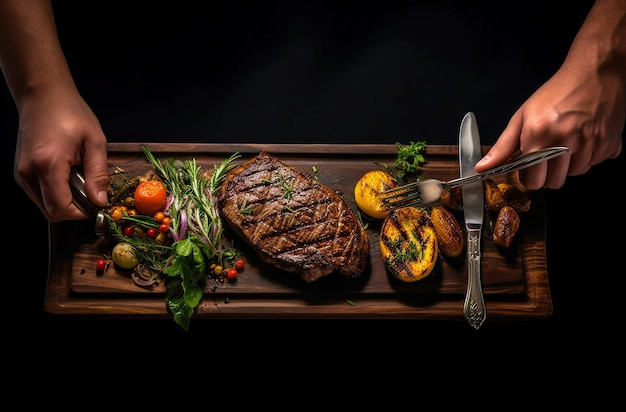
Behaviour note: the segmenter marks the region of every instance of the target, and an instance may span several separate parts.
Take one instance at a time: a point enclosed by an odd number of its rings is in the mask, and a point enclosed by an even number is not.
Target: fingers
[[[568,175],[568,171],[570,170],[570,161],[571,157],[568,153],[543,163],[547,166],[547,171],[545,174],[545,181],[543,187],[551,189],[558,189],[564,185]]]
[[[40,210],[46,219],[50,220],[49,214],[44,205],[43,199],[41,195],[41,191],[38,183],[38,179],[30,180],[30,181],[17,173],[15,173],[15,180],[18,185]]]
[[[51,167],[47,173],[40,174],[39,182],[39,186],[44,209],[49,221],[56,222],[66,220],[77,220],[89,218],[89,217],[73,204],[73,196],[69,184],[70,168],[68,164],[60,164],[55,167]]]
[[[73,196],[70,186],[70,175],[71,167],[81,162],[81,152],[80,145],[74,145],[78,149],[65,145],[60,141],[47,146],[39,146],[37,151],[31,147],[27,149],[23,148],[22,140],[18,140],[14,170],[14,176],[17,183],[37,206],[48,221],[55,222],[66,220],[79,220],[89,218],[73,202]],[[105,177],[100,179],[100,183],[104,182],[104,195],[106,199],[106,144],[104,143],[104,160],[101,153],[90,162],[99,164],[105,171],[99,173]],[[103,149],[89,151],[93,153],[100,153]],[[22,151],[26,151],[28,155],[24,155]]]
[[[68,181],[69,177],[69,171],[67,177],[61,172],[60,174],[52,168],[46,173],[15,174],[16,181],[29,198],[34,202],[48,221],[53,222],[59,222],[65,220],[74,220],[85,219],[88,217],[72,203],[72,196]]]
[[[496,142],[481,160],[476,165],[475,169],[479,173],[486,170],[503,164],[518,154],[522,144],[522,130],[524,126],[523,121],[522,111],[518,111],[511,119],[509,123]],[[564,184],[570,169],[570,160],[571,154],[566,154],[558,157],[521,170],[519,172],[519,180],[522,185],[530,190],[536,190],[544,187],[549,188],[559,188]],[[526,131],[526,141],[537,143],[541,141],[548,142],[549,140],[528,137],[533,135],[530,131]],[[526,147],[526,150],[539,150],[541,146],[532,148]]]
[[[524,187],[530,190],[535,190],[543,188],[557,189],[563,186],[566,180],[568,173],[570,161],[570,154],[564,154],[555,158],[521,170],[519,172],[519,181]]]

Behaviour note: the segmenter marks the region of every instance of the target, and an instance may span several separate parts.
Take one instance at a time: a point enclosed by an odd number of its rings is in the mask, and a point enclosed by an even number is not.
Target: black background
[[[543,2],[451,2],[447,1],[350,3],[332,2],[228,2],[218,7],[212,2],[58,2],[54,2],[60,39],[79,89],[99,118],[110,142],[142,142],[389,143],[425,140],[430,144],[456,144],[460,119],[468,111],[476,112],[484,145],[493,143],[518,106],[557,70],[592,2],[560,1],[547,11]],[[593,366],[611,360],[612,348],[622,345],[619,280],[623,275],[623,212],[619,207],[620,188],[614,179],[623,175],[623,156],[593,168],[587,175],[570,178],[561,190],[546,190],[548,271],[555,313],[547,320],[488,322],[477,332],[463,322],[287,320],[192,320],[190,332],[184,332],[171,321],[80,319],[57,318],[42,311],[47,273],[47,221],[14,182],[12,169],[18,116],[5,83],[0,86],[0,133],[4,147],[3,177],[9,196],[4,198],[7,252],[2,284],[10,342],[49,342],[84,352],[103,350],[134,351],[153,338],[152,345],[189,344],[241,355],[254,349],[291,348],[300,353],[330,351],[347,355],[359,349],[401,360],[395,346],[408,346],[410,357],[444,348],[462,359],[478,348],[481,354],[506,353],[510,362],[521,362],[532,353],[545,354],[555,360],[569,360],[564,347],[577,354],[577,361]]]

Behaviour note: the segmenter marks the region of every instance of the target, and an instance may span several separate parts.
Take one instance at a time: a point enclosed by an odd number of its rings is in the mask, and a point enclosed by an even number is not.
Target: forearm
[[[622,77],[626,86],[626,0],[597,0],[594,4],[574,40],[563,65],[563,69],[576,72],[592,70],[609,73]]]
[[[66,61],[60,45],[56,29],[51,2],[47,0],[1,0],[0,5],[0,65],[6,80],[7,84],[18,107],[24,97],[40,88],[60,88],[75,87]]]

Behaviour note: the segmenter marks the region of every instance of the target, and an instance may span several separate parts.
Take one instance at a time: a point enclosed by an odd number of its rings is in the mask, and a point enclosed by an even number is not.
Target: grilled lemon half
[[[391,211],[383,222],[380,232],[380,246],[382,258],[390,272],[399,279],[405,282],[414,282],[424,278],[431,273],[436,264],[438,256],[438,241],[434,225],[427,212],[423,209],[412,207],[405,207]]]
[[[365,173],[359,180],[355,186],[354,190],[355,200],[359,209],[369,216],[376,219],[383,219],[388,216],[389,211],[384,204],[383,200],[386,195],[383,192],[390,189],[398,187],[398,183],[396,179],[388,173],[382,170],[373,170]]]

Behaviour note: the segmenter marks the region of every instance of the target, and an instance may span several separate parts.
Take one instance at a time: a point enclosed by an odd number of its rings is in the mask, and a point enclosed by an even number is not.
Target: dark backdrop
[[[386,143],[426,140],[430,144],[456,144],[460,118],[468,111],[476,112],[484,144],[492,144],[518,106],[558,68],[592,2],[556,1],[548,11],[544,2],[451,2],[442,0],[422,2],[396,1],[355,3],[327,2],[230,2],[215,8],[216,2],[54,2],[61,40],[80,91],[97,114],[110,141],[307,143],[311,142]],[[0,132],[4,146],[3,177],[9,196],[4,203],[11,266],[5,265],[3,291],[9,298],[11,334],[18,342],[31,335],[88,351],[98,342],[132,345],[132,338],[148,336],[183,341],[200,336],[222,337],[233,345],[232,332],[243,333],[242,348],[269,342],[280,347],[307,347],[362,346],[382,354],[372,343],[377,339],[423,345],[426,352],[451,343],[457,356],[478,348],[501,351],[512,348],[537,351],[564,360],[558,340],[574,346],[576,353],[591,353],[581,342],[591,336],[606,348],[623,341],[611,323],[620,299],[611,287],[623,273],[623,223],[613,195],[620,190],[607,180],[624,173],[621,158],[594,168],[585,176],[570,178],[562,190],[546,191],[548,272],[553,295],[554,313],[549,319],[529,322],[486,323],[477,333],[462,323],[371,321],[262,321],[194,321],[188,334],[180,331],[173,321],[69,320],[49,316],[42,311],[47,271],[47,223],[13,181],[12,166],[18,117],[5,84],[0,85]],[[585,200],[587,190],[601,202]],[[592,360],[608,352],[591,352]],[[260,326],[264,339],[257,338]]]

